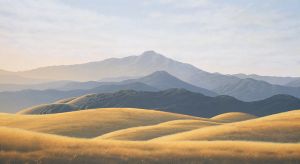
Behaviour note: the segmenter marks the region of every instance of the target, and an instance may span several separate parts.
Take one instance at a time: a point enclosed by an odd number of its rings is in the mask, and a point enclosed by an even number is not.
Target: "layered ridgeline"
[[[151,110],[139,109],[111,108],[107,109],[97,109],[55,114],[33,116],[35,115],[0,114],[0,163],[46,163],[150,163],[220,163],[299,163],[300,157],[300,148],[299,141],[300,123],[299,110],[286,112],[260,118],[244,113],[227,113],[209,118],[195,117]]]
[[[59,80],[87,81],[97,81],[104,78],[132,77],[142,77],[157,71],[165,71],[182,80],[194,85],[205,88],[210,89],[215,88],[225,82],[229,81],[231,82],[240,79],[234,76],[223,75],[215,73],[210,73],[199,69],[189,64],[184,63],[176,61],[172,59],[166,57],[153,51],[147,51],[138,56],[131,56],[123,58],[112,58],[101,61],[82,64],[72,65],[56,66],[44,67],[28,71],[18,72],[17,75],[21,75],[25,77],[44,79]]]
[[[283,94],[291,95],[299,98],[300,96],[300,87],[290,87],[277,85],[268,83],[263,81],[259,81],[249,78],[245,79],[242,79],[236,82],[227,84],[212,90],[221,95],[229,95],[244,101],[252,101],[259,100],[272,96],[272,95]]]
[[[59,83],[64,85],[59,85],[56,89],[48,90],[27,90],[11,92],[0,92],[0,101],[1,107],[0,111],[4,112],[8,112],[12,113],[24,108],[40,104],[51,103],[58,100],[63,98],[67,98],[79,96],[86,94],[97,93],[108,93],[115,92],[121,90],[151,91],[156,91],[168,89],[173,88],[182,88],[186,89],[190,91],[197,92],[209,96],[216,96],[217,94],[213,92],[206,89],[194,86],[183,81],[173,76],[166,72],[162,71],[158,71],[144,77],[135,79],[127,80],[119,82],[98,82],[94,81],[84,82],[79,82]],[[54,84],[58,85],[58,83],[58,82]]]
[[[86,95],[62,101],[55,104],[48,104],[29,108],[21,111],[20,114],[46,114],[64,112],[87,109],[97,108],[120,107],[128,107],[152,109],[163,111],[172,112],[197,116],[210,117],[219,114],[230,112],[243,112],[259,116],[263,116],[276,113],[283,112],[294,109],[300,108],[300,99],[287,95],[277,95],[264,100],[252,102],[244,102],[229,96],[225,96],[209,97],[202,94],[188,91],[184,89],[170,89],[157,92],[152,92],[128,90],[121,91],[113,93],[95,94]],[[66,105],[70,107],[66,109]]]
[[[290,86],[289,84],[294,82],[295,81],[299,81],[300,79],[300,77],[285,77],[269,76],[262,76],[254,74],[248,74],[250,75],[239,73],[241,74],[232,74],[235,76],[241,79],[245,79],[249,78],[254,79],[259,81],[263,81],[267,82],[271,84],[279,85],[283,85]]]
[[[0,105],[1,103],[0,112],[14,113],[24,108],[36,105],[41,104],[49,103],[57,101],[61,99],[68,98],[94,93],[102,93],[115,92],[121,90],[128,90],[126,89],[141,91],[158,91],[158,89],[142,83],[132,83],[128,84],[106,84],[92,89],[82,90],[72,90],[68,91],[56,90],[25,90],[13,92],[0,92]]]
[[[25,76],[20,75],[16,72],[12,72],[1,70],[0,71],[0,84],[12,84],[19,85],[17,84],[23,85],[27,84],[28,85],[32,84],[43,83],[49,81],[49,79],[38,79],[27,77],[23,77]],[[0,90],[2,90],[1,87]]]
[[[157,89],[158,90],[164,90],[174,88],[181,88],[194,92],[201,93],[208,96],[214,96],[218,95],[215,92],[199,87],[192,85],[177,78],[165,71],[156,71],[156,72],[149,74],[149,75],[138,78],[125,80],[118,82],[98,82],[94,81],[84,82],[71,82],[57,89],[62,90],[66,90],[87,89],[91,89],[98,86],[109,85],[123,85],[135,83],[142,83],[150,86]]]
[[[166,71],[176,78],[195,86],[213,91],[219,94],[231,95],[238,99],[245,101],[252,101],[264,99],[279,94],[288,94],[296,97],[300,97],[300,87],[293,81],[300,78],[286,77],[273,77],[269,76],[247,75],[240,74],[236,75],[224,75],[217,73],[210,73],[199,69],[191,65],[173,60],[153,51],[147,51],[138,56],[131,56],[123,58],[113,58],[102,61],[83,64],[60,66],[55,66],[45,67],[27,71],[13,73],[11,72],[6,72],[1,75],[0,76],[15,76],[33,79],[57,80],[88,81],[97,81],[101,79],[109,79],[114,80],[129,79],[132,77],[142,77],[157,71]],[[13,87],[6,84],[2,87],[8,89]],[[16,80],[11,80],[8,84],[14,84]],[[38,88],[34,86],[27,86],[29,89]],[[15,86],[15,88],[24,88],[25,86]],[[63,88],[54,88],[59,90]],[[251,77],[251,81],[247,79]],[[75,88],[71,86],[69,89]],[[5,81],[8,83],[9,79]],[[2,90],[0,85],[0,90]]]
[[[300,87],[300,79],[296,79],[298,80],[294,80],[288,83],[287,85],[293,87]]]

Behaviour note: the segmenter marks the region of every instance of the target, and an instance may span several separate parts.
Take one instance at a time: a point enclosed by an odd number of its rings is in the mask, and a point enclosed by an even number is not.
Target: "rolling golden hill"
[[[300,163],[300,110],[291,111],[259,118],[242,113],[228,113],[214,117],[210,119],[144,109],[124,108],[104,108],[102,109],[87,110],[57,114],[41,115],[0,114],[0,163],[73,163],[77,164],[86,163],[170,163],[222,163],[226,164],[237,163]],[[227,123],[225,122],[249,119],[250,120]]]
[[[117,141],[103,140],[82,139],[46,134],[11,128],[0,127],[0,143],[1,147],[0,156],[0,163],[49,163],[63,164],[70,163],[74,164],[91,163],[166,163],[174,164],[189,163],[220,163],[224,164],[241,163],[265,163],[296,163],[300,161],[300,144],[253,142],[231,141],[198,141],[160,142]]]
[[[146,126],[136,127],[125,129],[120,130],[105,134],[96,138],[103,139],[125,140],[133,140],[131,141],[140,140],[147,140],[159,137],[161,136],[173,134],[181,132],[186,131],[197,129],[204,127],[211,126],[220,125],[220,123],[204,120],[173,120],[175,121],[170,121],[162,123],[156,125]]]
[[[300,142],[300,110],[296,110],[283,113],[277,114],[255,119],[233,123],[226,124],[217,126],[213,126],[194,130],[189,131],[161,137],[154,139],[154,141],[177,141],[182,140],[186,141],[205,140],[233,140],[256,141],[281,142]]]
[[[239,112],[229,112],[231,113],[226,113],[215,116],[210,119],[215,121],[222,122],[227,122],[225,123],[234,122],[243,121],[251,119],[258,118],[255,116],[250,114]]]
[[[89,138],[100,136],[100,135],[118,130],[132,127],[141,126],[152,125],[164,122],[173,120],[188,119],[193,119],[208,120],[208,119],[184,115],[171,113],[163,112],[152,110],[148,110],[129,108],[103,108],[101,109],[85,110],[81,111],[62,113],[57,114],[39,115],[32,115],[10,114],[0,114],[0,126],[10,127],[24,129],[32,131],[41,132],[66,136],[80,137]]]

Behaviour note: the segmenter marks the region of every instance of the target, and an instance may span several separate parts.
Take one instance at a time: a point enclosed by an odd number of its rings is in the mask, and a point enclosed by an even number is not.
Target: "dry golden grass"
[[[96,138],[99,139],[104,139],[123,140],[130,140],[134,141],[141,140],[147,140],[163,136],[190,130],[197,129],[204,127],[211,126],[220,125],[220,123],[204,120],[173,120],[175,121],[170,121],[162,123],[156,125],[146,126],[136,127],[125,129],[120,130],[105,134],[99,137]]]
[[[228,163],[296,163],[300,162],[300,144],[289,144],[275,143],[253,142],[229,141],[199,141],[161,142],[142,142],[101,140],[83,139],[55,136],[57,135],[44,134],[17,129],[0,127],[0,163],[60,163],[64,164],[69,163],[155,163]]]
[[[190,140],[194,141],[195,140],[236,140],[259,141],[282,142],[300,142],[300,110],[292,111],[269,116],[250,120],[240,122],[232,123],[216,126],[207,127],[186,132],[179,133],[172,135],[160,137],[153,140],[154,141],[171,141]]]
[[[212,120],[220,122],[227,122],[225,123],[234,122],[243,121],[253,119],[258,117],[255,116],[250,114],[239,112],[229,112],[231,113],[226,113],[215,116],[210,119]]]
[[[148,110],[129,108],[104,108],[102,109],[97,109],[63,113],[44,115],[31,115],[9,114],[0,114],[0,126],[10,127],[24,129],[32,131],[63,135],[68,136],[90,138],[100,136],[100,135],[118,130],[132,127],[141,126],[152,125],[168,121],[182,119],[200,119],[202,118],[178,114],[163,112],[152,110]],[[201,120],[209,120],[204,118]]]

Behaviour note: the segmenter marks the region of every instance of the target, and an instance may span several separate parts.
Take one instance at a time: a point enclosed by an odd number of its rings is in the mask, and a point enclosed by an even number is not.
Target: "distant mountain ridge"
[[[50,103],[63,99],[68,98],[75,97],[87,94],[115,92],[121,90],[134,90],[141,91],[139,90],[150,91],[158,91],[158,89],[152,87],[145,84],[136,82],[136,83],[125,84],[115,85],[115,84],[99,86],[95,88],[86,90],[72,90],[68,91],[54,90],[53,89],[49,90],[25,90],[13,92],[0,92],[0,105],[1,103],[0,110],[1,112],[12,113],[18,112],[20,110],[29,107],[41,104]]]
[[[229,96],[208,97],[201,94],[192,92],[182,89],[170,89],[165,91],[153,92],[126,90],[113,93],[99,94],[91,94],[68,100],[61,104],[62,107],[69,106],[67,109],[71,109],[78,110],[98,108],[117,107],[128,107],[150,109],[155,109],[161,111],[171,112],[196,116],[209,117],[228,112],[242,112],[252,114],[258,116],[263,116],[286,111],[300,108],[300,99],[286,95],[277,95],[264,100],[252,102],[244,102]],[[40,108],[33,107],[20,112],[24,114],[47,114],[61,112],[63,111],[58,103],[56,108],[49,109],[47,104],[44,108]],[[70,111],[68,110],[64,112]]]
[[[151,86],[152,86],[161,90],[164,90],[174,88],[182,88],[190,91],[193,92],[201,93],[208,96],[217,96],[217,94],[216,93],[206,89],[198,87],[195,86],[185,82],[169,74],[168,72],[164,71],[157,71],[155,72],[142,78],[126,80],[119,83],[125,84],[124,83],[140,82]]]
[[[221,95],[229,95],[244,101],[255,101],[260,100],[276,95],[281,94],[285,94],[300,98],[300,88],[291,87],[276,85],[270,84],[264,81],[260,81],[249,78],[245,79],[242,79],[236,82],[227,84],[227,85],[222,86],[214,90],[212,90]]]
[[[167,72],[165,71],[157,71],[155,72],[140,78],[125,80],[118,82],[100,82],[96,81],[80,82],[71,82],[59,88],[56,89],[61,90],[67,90],[86,89],[90,89],[94,88],[98,86],[109,85],[121,85],[133,83],[139,82],[137,83],[143,83],[153,87],[157,89],[162,90],[173,88],[183,88],[193,92],[196,92],[201,93],[208,96],[214,96],[218,95],[215,92],[202,88],[194,86],[179,79],[173,76]]]
[[[288,94],[293,96],[300,97],[300,93],[298,86],[297,82],[288,86],[278,85],[277,84],[284,84],[296,78],[286,77],[274,77],[270,76],[248,75],[238,74],[240,75],[224,75],[217,73],[210,73],[197,68],[191,65],[173,60],[153,51],[147,51],[138,56],[132,56],[121,58],[112,58],[101,61],[75,65],[53,66],[40,68],[32,70],[14,73],[17,76],[35,79],[67,80],[84,82],[86,86],[82,83],[75,82],[69,86],[69,89],[65,89],[68,87],[63,86],[59,88],[51,88],[49,89],[65,90],[88,89],[92,89],[92,82],[96,87],[98,79],[110,79],[114,81],[128,80],[132,77],[143,77],[158,71],[164,71],[185,83],[184,88],[189,90],[206,94],[212,96],[218,94],[230,95],[245,101],[252,101],[264,99],[277,94]],[[180,88],[172,82],[168,82],[177,88]],[[160,84],[156,83],[158,87],[165,84]],[[250,76],[255,80],[248,80]],[[80,86],[83,88],[76,88],[76,86]],[[164,86],[163,89],[169,89]],[[275,85],[270,83],[276,83]]]
[[[287,85],[292,82],[296,80],[300,80],[300,78],[298,77],[285,77],[269,76],[264,76],[253,74],[246,75],[248,74],[243,74],[239,73],[241,74],[234,74],[232,75],[242,79],[246,79],[250,78],[256,80],[268,82],[268,83],[278,85]]]
[[[64,83],[60,84],[58,88],[49,90],[28,90],[12,92],[0,92],[1,111],[10,112],[15,112],[23,108],[41,104],[46,103],[50,103],[61,99],[84,95],[84,94],[101,93],[108,93],[115,92],[121,90],[151,91],[156,91],[168,89],[173,88],[182,88],[209,96],[216,96],[217,94],[213,92],[206,89],[197,87],[184,82],[176,78],[164,71],[158,71],[144,77],[136,79],[127,80],[120,82],[99,82],[95,81],[83,82],[74,82]]]
[[[70,65],[58,66],[54,66],[38,68],[33,70],[19,72],[16,74],[26,77],[43,79],[60,80],[83,81],[97,81],[104,78],[132,77],[142,77],[157,71],[165,71],[178,78],[193,85],[204,88],[208,89],[212,89],[217,87],[225,81],[236,81],[240,79],[236,77],[228,75],[224,75],[213,73],[206,72],[195,67],[189,64],[184,63],[176,61],[172,59],[166,57],[153,51],[147,51],[138,56],[132,56],[121,58],[112,58],[97,62],[93,62],[84,64]]]
[[[287,86],[296,87],[300,87],[300,79],[295,79],[297,80],[294,80],[288,83]]]
[[[0,92],[7,91],[14,91],[27,90],[31,89],[32,90],[44,90],[53,89],[57,89],[66,85],[73,82],[69,81],[55,81],[53,82],[49,82],[34,84],[1,84],[0,82]]]

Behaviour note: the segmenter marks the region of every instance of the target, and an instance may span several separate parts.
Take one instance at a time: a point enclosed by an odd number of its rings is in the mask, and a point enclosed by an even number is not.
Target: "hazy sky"
[[[100,60],[111,57],[121,57],[139,54],[146,50],[154,50],[171,58],[192,64],[202,69],[210,72],[233,73],[255,73],[265,75],[279,75],[300,76],[300,0],[295,0],[0,0],[0,69],[13,70],[20,70],[29,69],[41,66],[82,63],[90,61]]]

